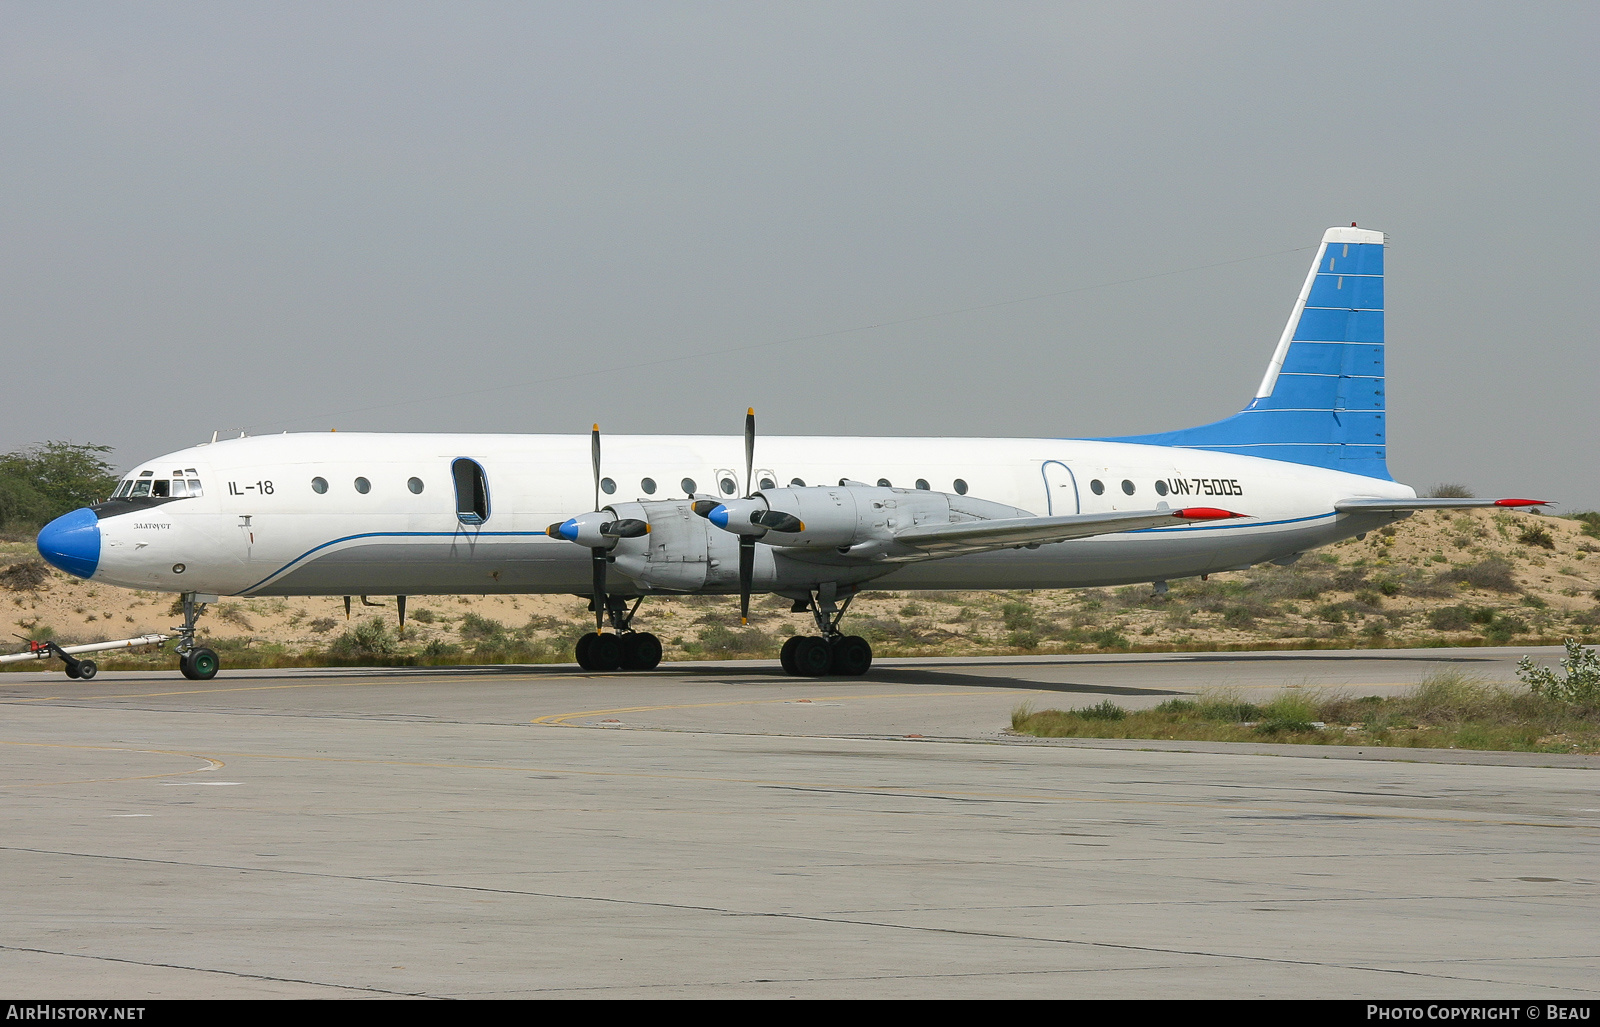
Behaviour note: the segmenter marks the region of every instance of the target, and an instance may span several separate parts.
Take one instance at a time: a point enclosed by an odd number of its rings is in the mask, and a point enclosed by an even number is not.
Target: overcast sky
[[[11,383],[0,406],[0,451],[54,438],[115,445],[119,467],[231,430],[573,431],[737,433],[752,403],[765,433],[1092,436],[1166,430],[1229,415],[1251,398],[1325,227],[1353,222],[1388,233],[1390,470],[1413,485],[1463,481],[1484,494],[1548,497],[1579,508],[1600,506],[1599,356],[1593,278],[1600,224],[1600,5],[1472,3],[519,3],[51,3],[0,2],[0,341]]]

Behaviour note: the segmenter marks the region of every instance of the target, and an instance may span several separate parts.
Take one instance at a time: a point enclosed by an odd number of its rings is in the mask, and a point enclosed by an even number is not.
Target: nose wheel
[[[177,648],[180,672],[186,679],[203,681],[213,679],[220,669],[220,658],[214,650],[195,646],[196,624],[200,615],[205,611],[207,603],[198,601],[196,593],[182,593],[181,598],[184,621],[183,625],[175,629],[179,637]]]

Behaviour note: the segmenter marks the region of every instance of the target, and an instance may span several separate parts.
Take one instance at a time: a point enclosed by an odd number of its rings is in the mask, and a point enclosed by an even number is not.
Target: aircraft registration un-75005
[[[861,674],[871,665],[870,645],[840,625],[858,589],[1042,589],[1168,581],[1267,562],[1290,563],[1302,553],[1430,508],[1538,505],[1532,500],[1420,499],[1386,467],[1383,233],[1353,227],[1328,229],[1252,402],[1239,413],[1213,424],[1150,435],[1103,439],[756,437],[753,412],[740,437],[638,436],[556,435],[301,433],[215,441],[150,460],[128,473],[108,500],[53,520],[37,537],[43,558],[73,575],[122,587],[182,593],[184,624],[174,629],[181,671],[192,679],[216,675],[218,655],[195,644],[196,619],[207,603],[231,596],[396,595],[433,594],[570,593],[591,597],[597,628],[578,642],[576,657],[587,670],[651,669],[661,661],[661,642],[633,625],[644,596],[705,593],[739,595],[743,614],[753,592],[783,595],[816,626],[783,644],[782,666],[796,675]],[[95,665],[58,651],[74,676],[91,676]]]

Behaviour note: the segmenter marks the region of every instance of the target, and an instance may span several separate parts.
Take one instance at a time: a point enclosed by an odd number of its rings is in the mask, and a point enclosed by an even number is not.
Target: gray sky
[[[1599,367],[1593,279],[1600,173],[1600,8],[1593,4],[1089,4],[307,3],[89,4],[0,2],[0,331],[13,385],[0,409],[0,450],[53,438],[114,444],[123,465],[208,438],[214,429],[574,431],[738,433],[747,404],[770,433],[1092,436],[1163,430],[1226,417],[1252,396],[1324,228],[1353,221],[1389,233],[1390,468],[1398,479],[1600,507]]]

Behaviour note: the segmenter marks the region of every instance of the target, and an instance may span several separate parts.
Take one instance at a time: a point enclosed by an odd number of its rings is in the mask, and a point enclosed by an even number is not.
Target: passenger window
[[[881,478],[877,480],[877,485],[880,487],[885,487],[892,488],[892,484],[887,478]]]
[[[930,483],[926,480],[920,478],[916,480],[915,485],[916,489],[926,491],[930,490]]]
[[[311,479],[311,486],[314,492],[318,494],[325,494],[328,489],[328,482],[323,478],[319,476]]]
[[[680,486],[686,495],[693,495],[697,488],[697,484],[694,479],[686,477],[680,481]]]
[[[1157,480],[1154,485],[1154,488],[1157,494],[1161,496],[1166,496],[1168,493],[1168,487],[1165,481],[1161,480]]]
[[[1134,495],[1135,491],[1135,484],[1130,480],[1123,480],[1121,484],[1122,491],[1126,494],[1130,496]]]
[[[802,479],[797,477],[792,479],[791,478],[790,487],[798,487],[802,488],[806,487],[806,482]]]
[[[646,477],[641,480],[640,486],[642,491],[647,495],[653,495],[657,488],[657,484],[652,478]]]
[[[731,495],[735,492],[737,487],[736,483],[732,478],[724,477],[719,482],[719,487],[724,494]]]
[[[601,480],[600,485],[601,491],[608,495],[615,494],[617,486],[613,479],[607,477]]]
[[[768,477],[762,477],[759,482],[759,489],[763,490],[774,489],[776,485],[775,481]]]
[[[169,481],[165,479],[161,479],[153,482],[151,494],[152,498],[165,498],[170,496],[170,488]]]
[[[366,494],[370,492],[371,488],[371,484],[369,480],[364,477],[357,476],[354,481],[354,486],[357,492],[361,494]]]
[[[1093,479],[1090,483],[1091,491],[1096,495],[1104,495],[1105,487],[1102,481],[1098,479]]]
[[[424,489],[424,485],[420,478],[414,477],[410,477],[407,482],[407,486],[410,492],[414,494],[421,494]]]
[[[480,524],[486,522],[490,513],[489,499],[485,474],[482,467],[476,461],[466,458],[457,458],[452,465],[452,472],[455,488],[457,517],[463,524]]]
[[[968,485],[966,481],[958,478],[953,482],[955,492],[960,495],[965,495],[968,491]]]

